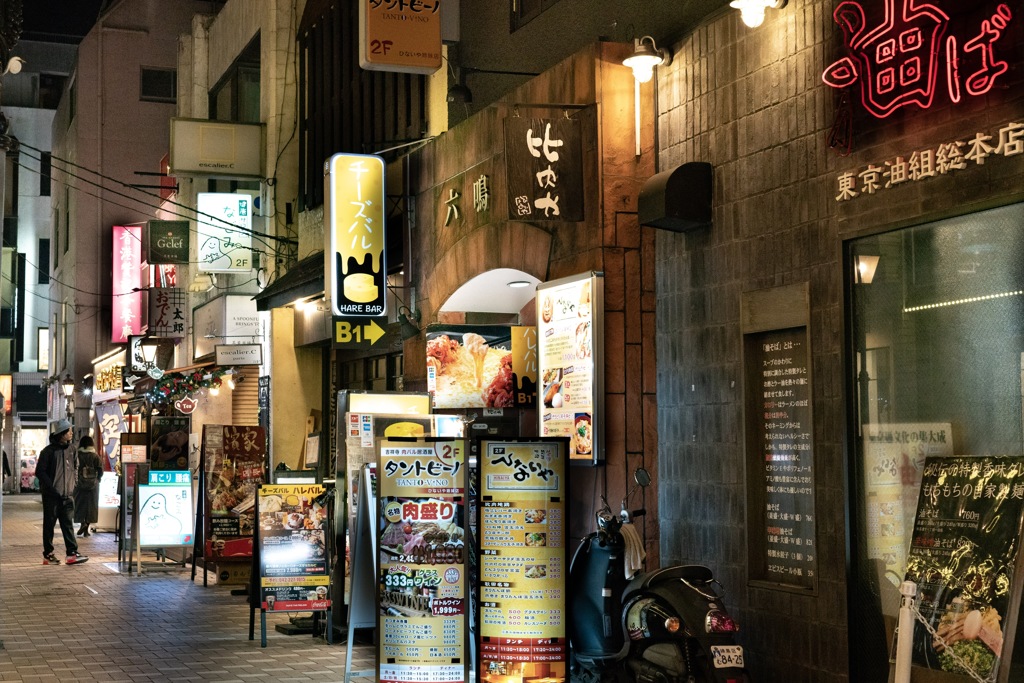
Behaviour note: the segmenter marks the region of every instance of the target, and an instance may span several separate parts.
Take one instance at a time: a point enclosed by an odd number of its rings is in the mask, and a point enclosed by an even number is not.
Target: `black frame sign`
[[[921,614],[936,634],[929,633],[919,621],[914,622],[912,659],[914,666],[968,676],[972,674],[963,667],[970,666],[976,679],[1008,681],[1020,600],[1019,546],[1024,506],[1024,457],[956,456],[952,457],[928,457],[925,461],[913,535],[908,560],[906,578],[918,584],[917,602]]]
[[[478,600],[479,666],[477,681],[518,673],[525,679],[567,680],[568,665],[568,562],[567,545],[569,528],[568,503],[569,438],[554,438],[543,440],[482,440],[479,444],[480,477],[478,514],[480,573]]]
[[[151,264],[188,264],[190,243],[189,220],[149,220],[146,225],[144,232],[144,244],[147,262]]]
[[[563,221],[578,222],[584,219],[582,141],[582,126],[579,120],[565,118],[547,119],[509,117],[504,120],[506,170],[508,189],[508,219],[524,221]]]
[[[741,327],[743,338],[748,555],[748,567],[751,583],[767,588],[816,593],[818,582],[817,532],[815,506],[815,490],[812,359],[808,327],[809,309],[809,290],[806,282],[801,284],[745,293],[741,298]]]

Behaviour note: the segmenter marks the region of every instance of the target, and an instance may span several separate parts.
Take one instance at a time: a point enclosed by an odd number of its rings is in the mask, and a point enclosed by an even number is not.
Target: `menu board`
[[[191,417],[155,416],[151,418],[151,430],[150,463],[151,469],[162,470],[174,470],[187,469],[189,462],[189,438],[191,426]]]
[[[601,421],[603,410],[603,274],[592,272],[541,284],[537,288],[539,392],[539,432],[542,437],[570,437],[569,460],[595,464],[604,460],[603,425]]]
[[[194,514],[191,475],[188,470],[180,471],[163,470],[149,473],[149,484],[139,484],[137,501],[139,505],[138,519],[139,539],[139,547],[155,547],[159,548],[191,545],[193,541],[194,527]]]
[[[928,456],[953,456],[952,424],[948,423],[870,423],[863,426],[864,454],[862,478],[864,489],[864,514],[868,557],[880,561],[885,576],[896,588],[901,584],[906,571],[907,552],[913,532],[915,515],[925,461]]]
[[[264,430],[257,426],[203,425],[203,453],[205,472],[204,512],[205,528],[205,557],[210,559],[251,557],[256,488],[264,482],[266,451],[266,439]]]
[[[325,610],[330,606],[329,569],[326,548],[326,532],[327,510],[315,501],[325,490],[321,485],[297,484],[260,485],[257,497],[259,529],[260,602],[262,608],[268,611],[314,611]]]
[[[566,506],[568,490],[566,478],[568,439],[554,439],[545,441],[482,441],[480,463],[480,597],[479,601],[480,665],[478,680],[492,680],[497,676],[517,674],[522,679],[566,679],[567,647],[566,581],[568,574],[566,545],[568,529]]]
[[[461,440],[385,441],[380,442],[377,471],[379,488],[378,545],[379,566],[378,585],[379,604],[378,627],[379,650],[378,679],[381,683],[427,683],[468,681],[466,563],[465,542],[466,444]]]
[[[426,334],[426,349],[427,387],[433,398],[433,408],[478,408],[482,407],[511,408],[515,405],[513,377],[513,361],[512,328],[503,326],[429,325]]]
[[[936,634],[931,634],[918,620],[914,624],[913,662],[918,666],[967,675],[966,665],[981,679],[987,679],[1002,657],[1004,640],[1013,639],[1013,622],[1006,617],[1018,607],[1011,605],[1012,593],[1024,502],[1024,457],[960,456],[926,458],[906,577],[918,584],[918,610]]]
[[[815,490],[811,385],[807,328],[800,326],[745,335],[745,364],[747,375],[748,461],[750,465],[750,498],[753,512],[760,508],[759,524],[751,527],[751,578],[814,591],[817,583],[817,559],[814,496]]]

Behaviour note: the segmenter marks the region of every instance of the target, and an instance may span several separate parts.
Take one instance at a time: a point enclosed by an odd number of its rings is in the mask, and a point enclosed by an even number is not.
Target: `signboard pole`
[[[203,584],[206,588],[208,581],[208,574],[206,570],[205,541],[205,517],[204,513],[206,504],[205,444],[200,450],[197,499],[196,506],[195,539],[193,550],[193,558],[191,579],[194,583],[197,567],[198,558],[202,556],[203,564]]]
[[[358,476],[356,521],[352,543],[352,566],[345,674],[345,683],[353,677],[366,677],[376,675],[374,670],[351,671],[353,646],[356,628],[377,628],[376,600],[371,598],[376,592],[375,579],[377,575],[376,564],[376,538],[377,514],[371,465],[364,465]]]

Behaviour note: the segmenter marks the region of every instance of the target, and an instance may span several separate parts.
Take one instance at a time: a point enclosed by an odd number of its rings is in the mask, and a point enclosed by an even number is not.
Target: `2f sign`
[[[441,27],[440,0],[360,0],[360,67],[366,70],[427,74],[432,74],[441,67]]]

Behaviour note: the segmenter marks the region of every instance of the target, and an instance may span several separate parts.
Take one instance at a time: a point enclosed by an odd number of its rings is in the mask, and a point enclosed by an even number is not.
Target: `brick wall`
[[[658,420],[662,564],[697,562],[710,565],[730,592],[725,604],[738,615],[754,680],[803,681],[875,680],[856,673],[868,657],[875,671],[887,671],[886,642],[864,634],[847,612],[864,595],[857,581],[848,585],[846,569],[847,533],[847,455],[854,446],[849,428],[850,356],[845,334],[843,240],[1020,200],[1024,155],[997,159],[962,176],[928,179],[845,202],[837,201],[839,175],[941,143],[996,131],[1023,115],[1019,52],[999,55],[1017,63],[997,90],[953,108],[948,102],[927,111],[909,109],[883,120],[870,118],[859,105],[857,91],[851,88],[853,148],[849,156],[838,156],[826,143],[838,110],[839,94],[820,81],[825,66],[844,54],[842,35],[832,18],[833,2],[810,1],[771,11],[760,29],[747,29],[734,12],[714,16],[674,45],[673,65],[659,70],[659,171],[690,161],[706,161],[714,165],[714,220],[712,228],[685,234],[659,233],[657,241],[657,288]],[[809,285],[819,588],[812,595],[748,585],[740,298],[744,292],[801,282]]]

